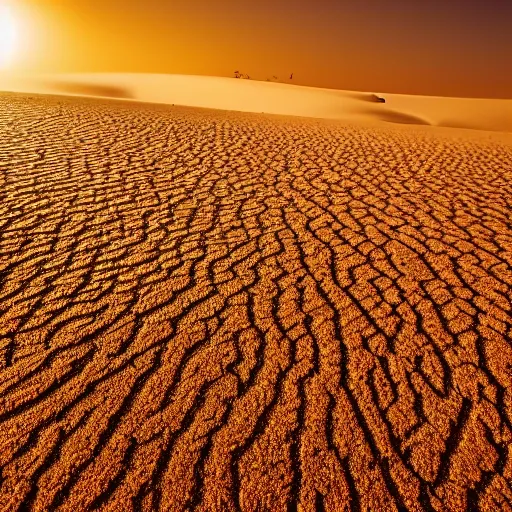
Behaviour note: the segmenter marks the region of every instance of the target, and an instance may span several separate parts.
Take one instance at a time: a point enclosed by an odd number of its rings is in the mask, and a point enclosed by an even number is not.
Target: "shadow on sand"
[[[401,124],[424,125],[431,125],[431,123],[422,118],[408,114],[403,113],[394,111],[380,111],[376,109],[372,110],[372,114],[378,119],[382,121],[387,122]]]
[[[65,93],[89,96],[98,96],[123,99],[134,99],[134,98],[128,89],[120,87],[104,85],[99,85],[86,83],[72,82],[50,82],[46,85],[57,91]]]

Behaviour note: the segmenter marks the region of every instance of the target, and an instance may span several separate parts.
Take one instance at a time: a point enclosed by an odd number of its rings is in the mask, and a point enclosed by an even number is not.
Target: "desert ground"
[[[435,111],[393,110],[430,121],[411,124],[411,118],[322,119],[88,98],[15,93],[0,93],[0,510],[269,512],[292,511],[512,511],[512,137],[496,117],[474,115],[465,125],[483,122],[490,131],[435,127]],[[109,83],[95,93],[118,95]],[[359,100],[363,108],[392,107]]]
[[[469,129],[512,133],[512,99],[451,98],[392,94],[379,91],[348,91],[295,85],[288,79],[278,83],[261,81],[197,75],[172,75],[131,73],[9,74],[0,74],[0,91],[113,98],[131,101],[180,105],[205,108],[350,121],[372,125],[393,123]],[[372,101],[375,94],[386,99],[386,104],[379,104]]]

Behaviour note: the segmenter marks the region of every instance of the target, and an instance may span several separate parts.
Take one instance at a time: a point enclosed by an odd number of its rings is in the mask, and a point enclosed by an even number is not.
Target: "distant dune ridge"
[[[475,129],[490,131],[512,132],[512,100],[450,98],[378,93],[387,103],[375,103],[373,97],[374,91],[368,92],[345,91],[250,80],[239,80],[223,77],[188,75],[134,74],[119,73],[91,74],[8,75],[0,76],[0,91],[118,98],[137,101],[250,112],[299,116],[316,118],[337,119],[380,123],[394,123]]]

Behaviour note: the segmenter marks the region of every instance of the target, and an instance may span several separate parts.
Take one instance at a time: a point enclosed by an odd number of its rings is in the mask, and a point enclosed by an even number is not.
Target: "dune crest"
[[[386,104],[375,103],[371,108],[367,108],[373,93],[329,89],[210,76],[112,73],[94,74],[17,75],[5,75],[0,78],[0,91],[48,94],[59,94],[127,99],[137,101],[250,112],[330,119],[338,119],[382,123],[414,124],[493,131],[512,132],[512,100],[502,100],[414,96],[378,93],[386,99]]]

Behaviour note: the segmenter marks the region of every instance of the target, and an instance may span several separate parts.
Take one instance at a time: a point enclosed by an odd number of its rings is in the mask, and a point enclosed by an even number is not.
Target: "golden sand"
[[[512,132],[512,99],[475,99],[392,94],[376,91],[365,92],[339,90],[222,77],[191,75],[181,75],[113,73],[96,73],[88,74],[73,73],[40,75],[24,74],[0,74],[0,91],[100,97],[106,97],[133,101],[259,113],[341,120],[362,123],[372,126],[387,126],[394,124],[419,125],[505,132]],[[375,92],[385,99],[385,104],[375,102]]]
[[[512,503],[512,141],[474,132],[411,127],[366,127],[338,122],[98,100],[4,94],[0,104],[0,510],[225,511],[509,511]]]

